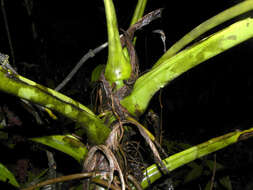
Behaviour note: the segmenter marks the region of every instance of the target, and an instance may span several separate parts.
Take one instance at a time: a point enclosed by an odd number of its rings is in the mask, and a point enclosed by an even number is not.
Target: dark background
[[[162,93],[164,138],[195,144],[203,142],[209,139],[238,129],[243,130],[251,127],[253,119],[252,112],[253,98],[252,85],[253,87],[252,60],[253,43],[252,39],[211,59],[185,73],[165,87]],[[4,1],[15,55],[15,66],[20,74],[41,84],[54,88],[60,83],[84,54],[105,42],[107,38],[105,15],[102,0],[84,1],[34,1],[32,17],[28,15],[23,1]],[[163,47],[159,35],[152,33],[153,30],[161,29],[165,32],[167,39],[166,44],[168,48],[185,34],[202,22],[214,15],[239,2],[234,0],[228,1],[223,0],[215,1],[168,1],[156,0],[147,3],[146,13],[159,8],[164,8],[162,17],[136,33],[138,37],[136,48],[140,63],[141,72],[148,70],[163,53]],[[239,143],[219,152],[216,158],[229,169],[235,190],[247,186],[251,180],[251,170],[253,158],[252,149],[253,141],[250,139],[245,142]],[[92,69],[97,65],[106,63],[107,48],[93,58],[88,60],[66,87],[61,91],[86,105],[90,105],[90,90],[89,81]],[[136,1],[132,0],[115,0],[119,28],[127,29],[133,13]],[[2,14],[0,14],[0,52],[11,56]],[[158,96],[156,94],[149,106],[159,114],[160,110]],[[221,28],[252,14],[248,13],[222,25]],[[32,23],[35,24],[37,38],[33,38]]]

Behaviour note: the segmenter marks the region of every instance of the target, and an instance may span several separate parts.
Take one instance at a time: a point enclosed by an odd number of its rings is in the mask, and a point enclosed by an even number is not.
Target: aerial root
[[[91,148],[86,159],[84,163],[84,166],[85,170],[89,171],[93,171],[97,169],[106,171],[103,176],[100,175],[101,178],[108,180],[109,178],[109,184],[108,188],[110,188],[110,186],[113,181],[114,171],[116,171],[118,172],[121,184],[121,189],[124,190],[125,190],[125,182],[122,171],[120,167],[116,158],[113,153],[108,146],[103,145],[99,145]],[[88,187],[88,182],[87,180],[84,184],[84,186]],[[99,149],[103,154],[95,154],[99,152],[98,151]],[[108,161],[109,163],[109,168],[108,165]],[[107,161],[105,159],[106,157]]]

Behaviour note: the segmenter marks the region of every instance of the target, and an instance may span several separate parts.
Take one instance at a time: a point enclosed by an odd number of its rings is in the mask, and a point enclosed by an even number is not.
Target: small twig
[[[93,182],[104,187],[108,188],[108,187],[113,190],[121,190],[121,189],[112,184],[109,185],[107,181],[96,178],[93,178],[92,181]]]
[[[49,168],[48,173],[48,177],[49,179],[56,178],[56,163],[54,159],[53,153],[47,150],[46,151],[48,162]],[[50,185],[52,188],[52,190],[55,190],[56,189],[56,185],[54,184]]]
[[[29,186],[31,187],[20,189],[23,190],[31,190],[44,186],[51,184],[56,183],[67,181],[79,179],[90,177],[94,176],[94,172],[88,172],[84,173],[81,173],[69,175],[47,180],[32,186]],[[94,178],[93,177],[92,182],[96,183],[105,187],[108,187],[109,185],[109,183],[107,181],[99,179]],[[112,184],[111,183],[110,188],[113,190],[118,190],[120,189],[116,187]],[[97,175],[97,172],[96,173]]]
[[[155,30],[154,29],[153,33],[157,33],[160,34],[161,39],[163,43],[163,51],[165,54],[167,50],[166,47],[166,36],[163,30],[159,29]]]
[[[145,15],[140,19],[133,25],[127,30],[128,33],[131,39],[132,39],[135,31],[138,30],[147,25],[154,20],[160,18],[163,10],[162,8],[158,9],[157,9]]]
[[[216,169],[216,154],[214,154],[214,163],[212,176],[211,180],[210,189],[211,190],[213,189],[215,177]]]
[[[108,43],[107,42],[103,44],[93,50],[89,50],[89,52],[84,55],[79,61],[69,74],[67,76],[55,89],[56,91],[60,91],[71,79],[73,77],[83,64],[85,62],[90,58],[94,57],[96,53],[100,52],[103,49],[108,46]]]
[[[7,16],[5,9],[5,7],[4,0],[1,0],[1,8],[3,16],[5,27],[7,35],[9,45],[11,54],[12,60],[13,65],[15,66],[15,60],[14,51],[13,47],[10,33],[9,28]]]
[[[93,50],[89,50],[89,52],[84,55],[72,70],[67,76],[55,89],[56,91],[60,91],[71,79],[73,77],[83,64],[85,62],[90,58],[94,57],[96,53],[100,52],[100,51],[108,46],[108,42],[106,42]],[[160,17],[161,17],[161,15],[162,9],[158,9],[149,13],[143,17],[135,24],[130,27],[127,31],[130,36],[130,38],[131,40],[133,36],[135,31],[138,30],[147,25],[154,20]],[[124,44],[125,40],[123,40],[123,35],[120,35],[122,46],[126,45]]]
[[[33,0],[24,0],[24,4],[26,9],[29,16],[32,17],[33,4]],[[32,33],[33,35],[33,39],[36,40],[38,36],[38,32],[37,34],[35,23],[33,19],[31,22]]]
[[[158,141],[159,139],[159,143],[161,146],[162,142],[162,137],[163,129],[162,125],[163,119],[163,112],[162,97],[162,89],[160,89],[159,97],[160,107],[160,133],[159,137]],[[157,33],[160,34],[161,39],[163,44],[163,51],[165,54],[167,50],[166,47],[166,36],[163,30],[159,29],[158,30],[154,30],[153,33]]]

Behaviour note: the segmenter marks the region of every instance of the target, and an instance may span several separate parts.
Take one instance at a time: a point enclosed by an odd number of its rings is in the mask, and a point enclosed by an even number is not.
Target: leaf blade
[[[48,136],[32,138],[29,140],[43,144],[58,150],[65,153],[69,155],[75,159],[80,163],[82,163],[84,158],[88,152],[88,151],[84,144],[81,142],[76,138],[70,135],[55,135],[51,136]]]
[[[106,13],[107,28],[108,34],[108,57],[106,66],[105,71],[105,76],[108,81],[112,82],[116,82],[125,80],[129,78],[131,74],[131,66],[129,60],[125,56],[121,45],[119,33],[117,24],[117,20],[114,5],[112,1],[113,0],[104,0],[104,4]]]
[[[132,92],[129,96],[121,100],[121,104],[132,114],[135,116],[140,116],[146,109],[150,100],[157,91],[162,88],[170,82],[188,70],[221,53],[253,37],[253,19],[249,18],[244,19],[244,20],[237,22],[222,30],[194,45],[182,51],[151,70],[139,78],[138,79],[135,84]]]
[[[16,75],[11,77],[7,74],[3,67],[0,66],[0,91],[10,94],[29,101],[33,103],[38,104],[45,107],[58,112],[68,118],[69,118],[78,123],[83,127],[90,143],[95,144],[100,144],[104,142],[110,133],[110,129],[88,108],[80,103],[52,89],[47,88],[32,81],[20,75]]]
[[[19,187],[19,185],[14,176],[4,165],[0,163],[0,180],[4,182],[8,182],[7,181],[11,184],[16,187]]]
[[[153,68],[158,66],[159,65],[167,59],[168,59],[174,55],[191,42],[201,35],[213,28],[237,16],[247,12],[253,9],[253,0],[248,0],[240,3],[232,7],[227,9],[202,23],[184,36],[171,47],[169,49],[156,63],[153,67]]]

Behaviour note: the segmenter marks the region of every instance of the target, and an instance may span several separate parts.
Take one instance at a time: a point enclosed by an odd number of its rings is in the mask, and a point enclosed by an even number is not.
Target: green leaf
[[[136,6],[135,11],[131,20],[130,26],[134,25],[139,19],[143,16],[147,1],[148,0],[138,0],[138,2]]]
[[[194,180],[198,178],[202,175],[203,169],[204,168],[200,165],[198,165],[196,164],[194,168],[189,172],[188,173],[184,179],[184,183],[187,183]]]
[[[221,149],[239,141],[249,137],[253,134],[253,128],[250,128],[250,129],[242,131],[237,131],[226,134],[222,136],[211,139],[201,144],[192,147],[180,152],[173,155],[163,160],[164,163],[169,172],[170,172],[176,169],[197,159]],[[156,164],[154,164],[149,167],[143,171],[144,178],[142,180],[141,185],[143,189],[147,188],[147,187],[158,179],[163,176],[163,175]]]
[[[105,67],[105,65],[101,64],[99,64],[99,65],[95,67],[95,68],[92,72],[91,78],[91,82],[95,82],[99,81],[100,76]]]
[[[126,58],[123,52],[121,44],[120,39],[117,23],[117,20],[114,6],[112,0],[104,0],[105,9],[106,13],[107,28],[108,34],[108,58],[106,67],[105,72],[105,76],[108,81],[112,82],[116,82],[125,80],[129,78],[131,74],[131,67],[129,59]],[[123,84],[122,82],[119,83]]]
[[[227,190],[232,190],[232,186],[231,181],[229,176],[225,176],[221,178],[220,177],[219,181],[222,186]]]
[[[224,167],[222,164],[221,164],[217,162],[215,163],[214,161],[210,160],[204,160],[205,165],[207,165],[210,171],[213,171],[214,167],[215,164],[215,170],[218,171],[225,168]]]
[[[39,174],[32,172],[34,171],[28,171],[28,178],[26,184],[23,186],[28,186],[32,183],[34,183],[32,184],[40,182],[46,179],[47,177],[46,173],[48,172],[49,168],[47,168],[42,170],[38,173]]]
[[[1,131],[0,132],[0,140],[8,140],[8,133]]]
[[[210,190],[211,185],[211,181],[209,180],[204,189],[205,190]]]
[[[16,187],[19,187],[19,185],[14,176],[5,166],[0,163],[0,180],[4,182],[7,182]]]
[[[46,136],[42,137],[32,138],[30,140],[46,145],[63,152],[69,155],[75,159],[81,164],[88,151],[84,144],[78,140],[78,139],[71,135],[54,135],[52,136]]]
[[[41,105],[53,111],[57,111],[66,117],[71,119],[81,124],[84,129],[90,143],[95,144],[99,144],[104,143],[108,136],[110,132],[109,127],[105,126],[103,122],[88,108],[80,103],[60,93],[49,88],[47,88],[19,75],[14,75],[10,77],[6,70],[0,66],[0,91],[11,94],[18,97],[29,101],[33,103]]]
[[[132,93],[127,97],[121,100],[121,104],[134,116],[140,116],[146,109],[150,100],[157,91],[162,88],[170,82],[188,70],[209,59],[253,37],[253,19],[248,18],[241,21],[235,23],[221,31],[220,31],[196,44],[180,52],[176,55],[166,60],[161,64],[140,77],[136,82],[133,89]]]
[[[239,15],[247,12],[253,9],[253,0],[247,0],[232,7],[228,9],[205,21],[188,33],[171,47],[170,48],[156,63],[152,68],[156,67],[162,63],[166,60],[170,58],[191,42],[201,35],[213,28]]]

